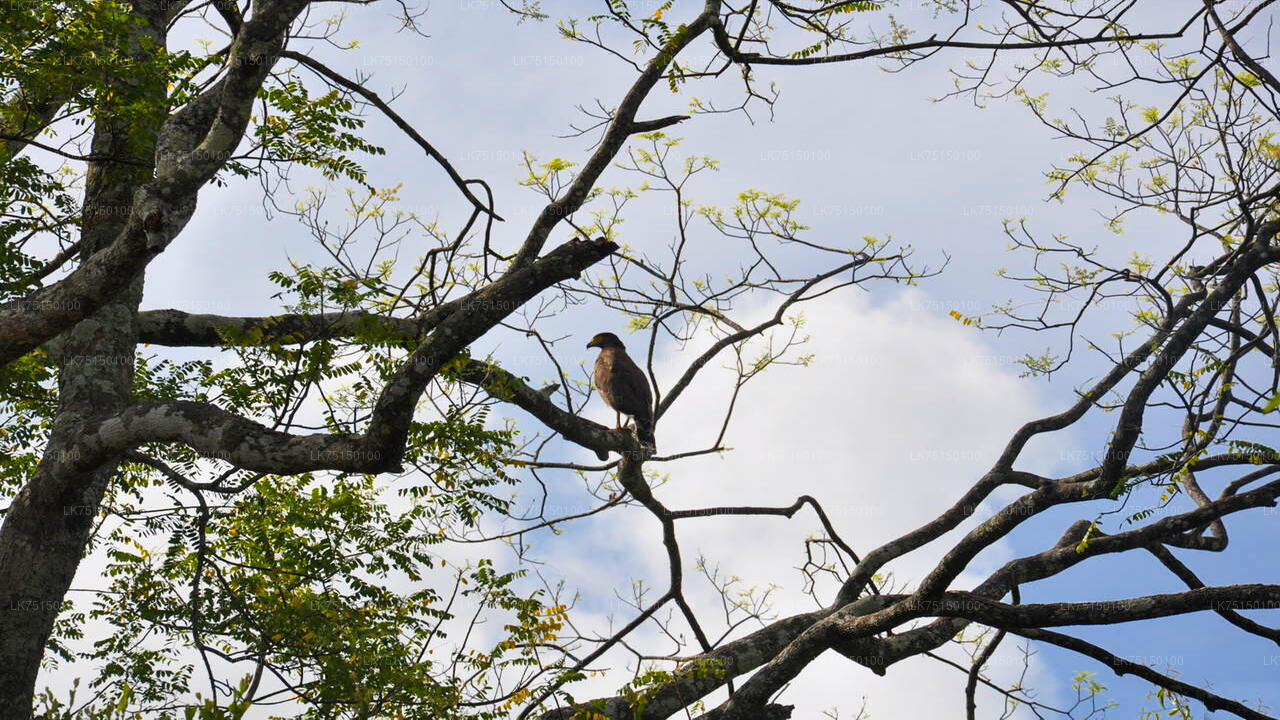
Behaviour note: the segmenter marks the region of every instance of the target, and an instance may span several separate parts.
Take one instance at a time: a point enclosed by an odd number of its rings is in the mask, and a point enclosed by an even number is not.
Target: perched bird
[[[616,412],[616,424],[621,427],[620,415],[626,415],[634,419],[637,437],[643,444],[656,449],[654,434],[654,415],[652,395],[648,381],[643,371],[626,353],[624,344],[615,334],[605,332],[595,335],[586,346],[600,348],[594,370],[594,382],[602,398]]]

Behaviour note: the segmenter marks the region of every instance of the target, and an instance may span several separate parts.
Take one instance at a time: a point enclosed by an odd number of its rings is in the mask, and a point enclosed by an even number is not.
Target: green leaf
[[[1270,399],[1263,408],[1263,413],[1270,413],[1280,407],[1280,393],[1278,393]]]

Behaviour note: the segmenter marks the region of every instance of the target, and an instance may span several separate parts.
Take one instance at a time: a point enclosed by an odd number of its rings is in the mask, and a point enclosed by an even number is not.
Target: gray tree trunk
[[[58,366],[59,411],[38,472],[14,500],[0,531],[0,653],[0,720],[26,720],[31,717],[35,683],[53,625],[83,554],[109,482],[119,466],[114,458],[86,472],[65,469],[79,456],[79,436],[72,428],[80,421],[119,412],[132,402],[135,354],[138,334],[137,315],[144,279],[140,272],[116,298],[49,345],[50,355]],[[92,143],[93,156],[122,159],[90,162],[86,178],[82,222],[82,259],[111,244],[126,223],[136,189],[150,179],[156,139],[162,114],[151,120],[112,121],[108,116],[98,118]],[[150,26],[137,25],[133,39],[134,53],[142,63],[151,55],[136,41],[146,35],[162,48],[165,33],[156,13]],[[142,94],[164,93],[164,87],[144,87],[139,79],[121,79]]]

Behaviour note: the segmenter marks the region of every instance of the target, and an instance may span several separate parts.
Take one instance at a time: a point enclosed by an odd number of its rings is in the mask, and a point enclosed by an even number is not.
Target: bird
[[[627,415],[634,420],[637,438],[645,445],[656,450],[654,435],[654,415],[652,395],[648,381],[643,371],[626,353],[624,344],[614,333],[603,332],[595,335],[587,345],[588,348],[600,348],[594,370],[595,385],[605,403],[615,411],[616,425],[621,428],[621,415]]]

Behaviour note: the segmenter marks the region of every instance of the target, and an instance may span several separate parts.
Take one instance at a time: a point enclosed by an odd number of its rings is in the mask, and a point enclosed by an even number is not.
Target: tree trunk
[[[0,654],[0,720],[25,720],[31,717],[36,679],[52,628],[84,551],[118,460],[111,460],[87,472],[70,472],[64,468],[79,455],[74,424],[84,419],[118,412],[128,405],[133,395],[133,363],[137,340],[137,312],[144,282],[140,273],[120,296],[49,344],[49,355],[58,367],[59,410],[40,466],[15,499],[0,528]],[[136,78],[117,78],[115,82],[130,89],[101,104],[96,115],[91,154],[102,159],[90,163],[86,174],[82,221],[82,259],[110,245],[127,221],[135,190],[151,178],[156,136],[166,111],[164,79],[157,73],[148,76],[145,69]],[[157,15],[133,27],[132,54],[142,68],[153,67],[154,48],[164,47],[164,29]],[[139,100],[154,111],[138,116]],[[132,104],[128,118],[119,111]]]

